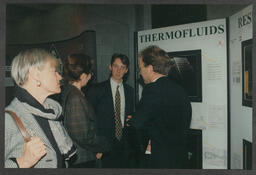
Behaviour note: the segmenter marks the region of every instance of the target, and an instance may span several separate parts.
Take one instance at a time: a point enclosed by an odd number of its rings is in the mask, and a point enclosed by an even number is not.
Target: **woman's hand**
[[[46,153],[46,148],[44,144],[40,138],[38,137],[31,137],[31,139],[29,142],[25,143],[23,149],[22,156],[16,159],[18,164],[20,168],[29,168],[36,164]]]
[[[97,153],[96,156],[97,159],[101,159],[101,158],[103,154],[101,153]]]

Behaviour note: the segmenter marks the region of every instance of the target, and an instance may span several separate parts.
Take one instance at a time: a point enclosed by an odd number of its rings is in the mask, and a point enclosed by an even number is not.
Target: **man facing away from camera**
[[[148,168],[184,168],[187,154],[186,151],[186,134],[190,126],[191,118],[191,105],[188,97],[183,88],[168,78],[168,74],[172,66],[171,60],[166,52],[162,49],[156,46],[149,46],[142,51],[139,56],[139,70],[145,84],[146,84],[143,90],[141,99],[137,107],[134,115],[128,117],[127,122],[127,126],[135,129],[137,133],[136,136],[141,145],[141,151],[144,153],[147,148],[147,152],[151,152]]]

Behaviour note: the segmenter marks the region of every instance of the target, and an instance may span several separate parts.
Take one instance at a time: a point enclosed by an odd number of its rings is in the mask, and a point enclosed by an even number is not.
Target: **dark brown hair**
[[[72,53],[74,54],[70,54],[64,61],[64,76],[67,81],[72,82],[77,81],[80,79],[80,75],[83,73],[89,74],[92,73],[93,64],[93,60],[87,55],[80,53]]]
[[[116,53],[112,55],[111,64],[112,65],[113,64],[115,60],[119,58],[124,65],[126,65],[127,69],[129,66],[129,60],[127,56],[123,54],[117,53]]]
[[[164,75],[168,75],[169,72],[171,68],[173,63],[172,63],[170,58],[167,53],[162,49],[157,46],[153,45],[151,46],[150,46],[141,51],[140,56],[140,57],[144,63],[144,66],[147,67],[148,65],[152,65],[153,67],[154,72],[156,72]]]

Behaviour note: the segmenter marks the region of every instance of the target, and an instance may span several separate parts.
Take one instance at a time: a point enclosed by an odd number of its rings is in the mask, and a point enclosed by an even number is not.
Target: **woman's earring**
[[[40,81],[37,81],[37,86],[40,87],[41,83]]]

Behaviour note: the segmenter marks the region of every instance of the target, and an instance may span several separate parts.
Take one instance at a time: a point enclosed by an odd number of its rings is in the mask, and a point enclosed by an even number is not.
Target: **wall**
[[[76,36],[86,30],[92,30],[96,31],[96,35],[97,69],[98,70],[97,75],[98,81],[102,81],[108,78],[109,74],[108,66],[111,55],[115,52],[120,52],[126,54],[130,59],[130,74],[128,80],[128,84],[134,86],[134,32],[151,28],[151,10],[150,5],[83,5],[77,4],[75,5],[60,5],[53,9],[36,14],[17,22],[7,23],[6,38],[7,44],[30,43],[37,43],[55,41],[68,39]],[[213,19],[222,18],[233,14],[246,5],[207,5],[207,19]]]
[[[234,14],[240,10],[247,6],[248,5],[241,4],[237,4],[231,5],[233,4],[224,5],[220,4],[222,5],[207,5],[207,19],[209,20],[214,19],[225,18],[230,16]]]
[[[128,78],[128,84],[134,87],[134,32],[140,29],[144,29],[151,28],[150,10],[150,6],[145,5],[61,5],[54,9],[40,13],[24,19],[25,20],[7,23],[7,32],[6,36],[7,44],[30,43],[38,43],[62,40],[68,39],[76,36],[86,30],[94,30],[96,33],[97,71],[97,77],[98,81],[102,81],[108,78],[110,73],[108,66],[113,53],[118,52],[125,54],[130,58],[130,74]]]
[[[97,54],[98,68],[98,80],[102,81],[108,78],[110,73],[108,67],[112,54],[117,52],[126,54],[130,59],[130,68],[129,72],[128,83],[134,87],[134,33],[137,28],[144,28],[143,18],[145,12],[149,8],[145,6],[145,10],[143,6],[127,5],[93,5],[87,7],[85,17],[87,26],[85,27],[96,31]]]

